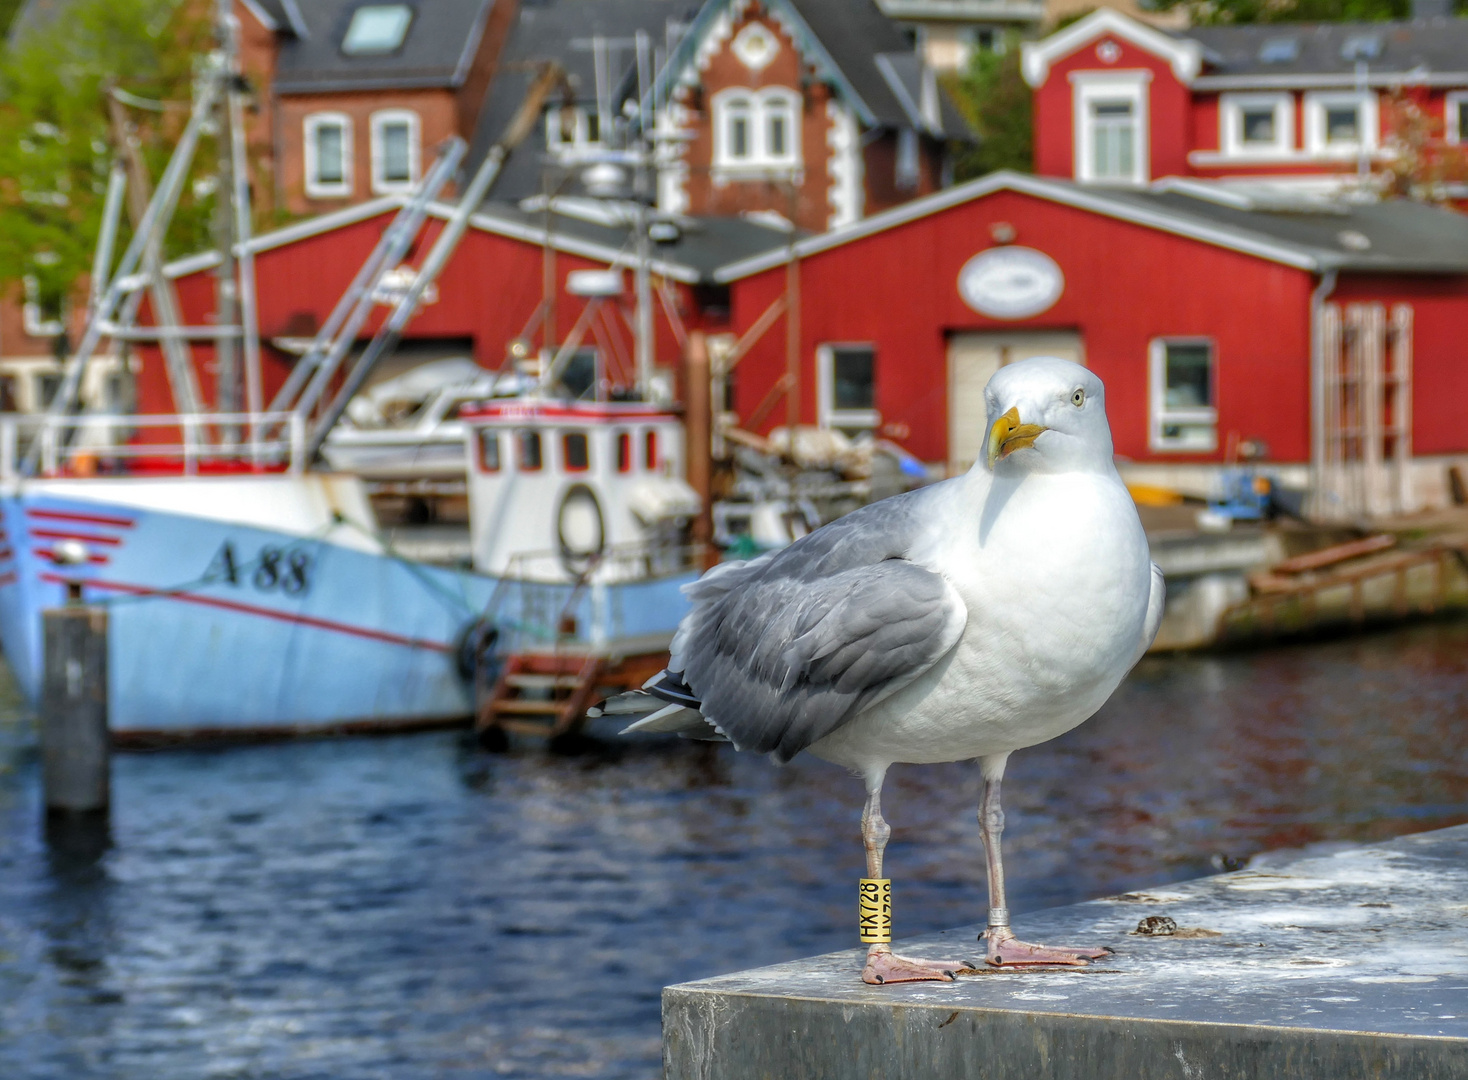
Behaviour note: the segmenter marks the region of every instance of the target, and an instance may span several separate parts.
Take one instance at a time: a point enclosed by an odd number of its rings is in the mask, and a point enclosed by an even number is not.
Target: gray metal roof
[[[302,18],[305,32],[282,41],[275,84],[281,94],[391,88],[456,87],[464,80],[478,46],[492,4],[510,0],[410,0],[413,16],[402,45],[393,53],[350,56],[343,53],[340,46],[356,9],[385,0],[312,0],[308,3],[291,4]],[[287,14],[283,3],[280,14]]]
[[[855,91],[870,110],[878,126],[909,127],[908,114],[877,64],[877,55],[913,51],[898,25],[881,12],[872,0],[789,0]]]
[[[1153,190],[1107,190],[1104,198],[1220,227],[1242,237],[1252,235],[1295,250],[1313,260],[1318,268],[1354,271],[1468,273],[1468,216],[1409,200],[1388,200],[1379,202],[1248,199],[1220,185],[1175,185],[1171,190],[1162,184]],[[1218,199],[1192,194],[1188,191],[1216,193]]]
[[[1175,37],[1197,41],[1205,50],[1204,82],[1218,76],[1276,77],[1310,75],[1352,75],[1356,72],[1357,56],[1366,62],[1367,72],[1380,74],[1413,72],[1456,74],[1468,72],[1468,18],[1438,17],[1395,22],[1290,24],[1286,23],[1199,27],[1173,33]],[[1266,42],[1279,43],[1295,41],[1297,50],[1293,59],[1265,60],[1260,55]],[[1288,49],[1277,50],[1287,58]]]
[[[713,283],[713,270],[726,264],[777,248],[784,249],[789,242],[789,233],[743,217],[688,217],[675,219],[680,230],[677,241],[652,245],[652,256],[657,262],[687,269],[701,282]],[[626,259],[631,260],[634,249],[630,224],[603,224],[562,213],[552,216],[552,232],[556,237],[613,252],[623,252]],[[522,234],[543,234],[545,214],[538,210],[525,211],[513,203],[494,200],[485,203],[475,215],[476,219],[490,219]]]
[[[878,62],[878,56],[911,50],[898,25],[883,15],[872,0],[764,0],[768,13],[792,30],[820,78],[829,79],[840,97],[853,107],[862,123],[869,126],[909,127],[908,114]],[[713,30],[734,0],[705,0],[693,21],[691,30],[674,52],[667,66],[660,71],[656,93],[660,100],[695,60],[698,43]]]
[[[665,57],[670,25],[686,24],[697,11],[697,0],[523,0],[481,111],[465,167],[474,169],[509,124],[527,92],[536,65],[547,60],[557,60],[570,76],[575,99],[584,105],[595,103],[596,91],[592,42],[595,37],[609,38],[608,55],[614,108],[631,88],[626,85],[635,65],[635,53],[626,43],[641,29]],[[495,188],[496,199],[515,201],[542,191],[542,168],[547,154],[544,126],[539,124],[509,159]]]
[[[911,49],[898,53],[878,54],[876,63],[903,108],[909,126],[938,138],[972,140],[975,136],[967,121],[938,81],[934,72],[924,64],[921,57]],[[924,98],[930,94],[936,110],[936,116],[924,116]]]
[[[802,257],[814,255],[1002,191],[1013,191],[1310,271],[1468,274],[1468,215],[1405,200],[1374,202],[1314,199],[1302,195],[1254,194],[1223,183],[1168,178],[1144,189],[1111,188],[1006,171],[996,172],[877,213],[844,228],[800,239],[796,252]],[[715,270],[715,281],[729,282],[768,270],[784,261],[784,252],[773,248]]]

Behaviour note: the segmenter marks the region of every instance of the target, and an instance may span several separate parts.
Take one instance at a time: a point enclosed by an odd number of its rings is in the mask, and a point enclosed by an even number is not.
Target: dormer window
[[[351,56],[379,56],[394,52],[402,46],[412,19],[412,8],[406,4],[376,4],[359,7],[354,11],[341,45],[342,52]]]
[[[1224,154],[1243,156],[1288,156],[1294,147],[1294,111],[1292,94],[1279,94],[1223,94],[1220,100],[1220,146]]]
[[[384,110],[373,114],[371,122],[372,189],[375,194],[384,194],[407,191],[412,188],[418,177],[420,151],[419,120],[417,113],[408,110]]]
[[[352,195],[351,157],[352,153],[352,123],[350,117],[342,113],[325,112],[308,115],[305,119],[303,127],[306,196],[313,198],[337,198]]]
[[[1123,72],[1098,74],[1078,73],[1074,76],[1075,154],[1075,177],[1080,181],[1116,184],[1141,184],[1148,180],[1150,173],[1148,134],[1148,84],[1150,72]]]
[[[1136,127],[1133,102],[1121,100],[1099,100],[1091,104],[1089,119],[1093,129],[1092,158],[1093,178],[1106,180],[1129,178],[1135,170],[1136,148]]]
[[[715,142],[714,168],[730,171],[783,171],[798,168],[800,159],[797,121],[800,99],[794,91],[780,87],[771,87],[758,91],[739,89],[726,90],[715,96],[713,106]]]
[[[1378,122],[1377,100],[1373,93],[1353,91],[1307,93],[1305,100],[1305,140],[1307,152],[1319,156],[1344,156],[1372,152],[1377,148]]]

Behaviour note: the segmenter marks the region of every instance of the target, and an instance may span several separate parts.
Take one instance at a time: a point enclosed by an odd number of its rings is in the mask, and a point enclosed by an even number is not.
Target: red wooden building
[[[1256,24],[1161,31],[1105,7],[1044,39],[1024,46],[1023,73],[1033,89],[1036,173],[1110,185],[1142,184],[1161,176],[1198,176],[1264,186],[1330,190],[1353,184],[1399,160],[1403,152],[1422,156],[1421,175],[1462,186],[1468,141],[1468,20],[1441,15],[1387,23]],[[1418,112],[1417,132],[1409,133],[1408,110]]]
[[[451,356],[467,356],[492,370],[507,362],[512,346],[522,341],[532,355],[574,337],[597,357],[600,369],[614,384],[632,382],[632,301],[627,218],[614,206],[575,199],[559,201],[547,235],[546,215],[503,204],[486,204],[476,215],[427,302],[415,316],[396,355],[382,363],[373,380],[387,378],[419,363]],[[264,396],[268,402],[345,290],[406,198],[392,195],[299,223],[254,238]],[[687,219],[654,250],[656,360],[671,381],[689,327],[719,330],[727,324],[727,306],[703,289],[721,263],[786,243],[787,233],[754,220]],[[196,326],[211,321],[214,304],[213,253],[175,261],[166,270],[175,279],[185,322]],[[169,413],[175,409],[157,348],[142,346],[137,408],[140,413]],[[567,277],[577,270],[624,267],[626,289],[622,298],[596,304],[567,290]],[[404,265],[416,265],[432,245],[450,208],[437,203]],[[213,347],[197,341],[191,349],[206,401],[213,399]],[[364,340],[374,333],[390,308],[382,306],[362,329]]]
[[[1217,185],[1177,179],[1142,190],[1109,189],[1001,172],[876,216],[851,229],[798,243],[803,384],[816,389],[801,410],[807,422],[879,429],[924,459],[963,469],[980,451],[983,425],[982,386],[999,365],[1038,353],[1066,356],[1088,365],[1105,380],[1115,448],[1131,478],[1206,493],[1220,463],[1260,455],[1289,483],[1317,487],[1322,517],[1442,505],[1449,499],[1446,466],[1468,461],[1468,217],[1412,203],[1258,202]],[[749,327],[786,286],[785,255],[772,252],[720,269],[718,279],[731,285],[734,329]],[[782,343],[765,338],[739,364],[735,408],[748,410],[786,367]]]
[[[1205,493],[1225,462],[1258,457],[1290,485],[1316,487],[1323,517],[1444,505],[1450,498],[1446,467],[1468,463],[1468,217],[1406,201],[1366,203],[1258,200],[1217,184],[1173,179],[1142,189],[1112,189],[1014,174],[996,174],[877,214],[847,229],[804,237],[791,245],[788,234],[738,218],[686,219],[678,240],[659,249],[658,363],[676,367],[681,333],[694,326],[747,346],[729,376],[730,408],[763,431],[785,420],[791,341],[778,304],[798,286],[796,402],[800,421],[893,438],[924,460],[956,471],[978,456],[984,425],[982,386],[1000,365],[1034,354],[1068,355],[1105,379],[1115,447],[1132,479]],[[497,368],[514,339],[543,342],[542,319],[552,319],[560,343],[585,313],[587,301],[565,292],[569,270],[615,265],[628,249],[625,224],[582,217],[558,216],[547,246],[540,215],[486,206],[440,280],[438,300],[415,318],[402,364],[455,351]],[[280,341],[313,333],[367,253],[396,204],[385,200],[284,230],[257,240],[263,338]],[[625,369],[632,345],[626,317],[612,304],[583,338],[608,373]],[[212,283],[203,258],[175,265],[189,320],[204,320],[212,303]],[[165,410],[163,382],[144,378],[139,411]],[[277,350],[268,380],[282,378],[291,358]],[[557,283],[550,312],[544,304],[546,275]]]

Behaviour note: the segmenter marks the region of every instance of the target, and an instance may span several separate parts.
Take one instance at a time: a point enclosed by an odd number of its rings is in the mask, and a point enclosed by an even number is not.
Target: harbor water
[[[725,747],[674,741],[598,741],[566,755],[529,747],[491,756],[457,732],[118,754],[111,829],[47,826],[40,811],[35,733],[10,688],[0,723],[0,1076],[22,1080],[198,1078],[655,1077],[660,1073],[659,995],[662,985],[843,948],[854,943],[854,885],[862,870],[859,781],[824,763],[801,759],[782,769]],[[1034,909],[1213,872],[1265,851],[1381,838],[1468,821],[1468,622],[1452,621],[1269,651],[1145,660],[1099,716],[1062,739],[1014,755],[1005,782],[1007,868],[1017,930]],[[899,937],[975,921],[983,916],[982,855],[974,814],[980,780],[973,764],[893,769],[883,807],[895,831],[888,853]]]

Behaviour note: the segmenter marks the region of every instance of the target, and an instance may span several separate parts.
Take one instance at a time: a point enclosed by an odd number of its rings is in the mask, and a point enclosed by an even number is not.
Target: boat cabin
[[[627,580],[665,568],[654,564],[681,558],[688,526],[701,507],[699,497],[685,481],[684,435],[680,417],[664,405],[624,402],[566,402],[520,398],[463,407],[469,465],[468,489],[474,568],[483,573],[546,581]]]

